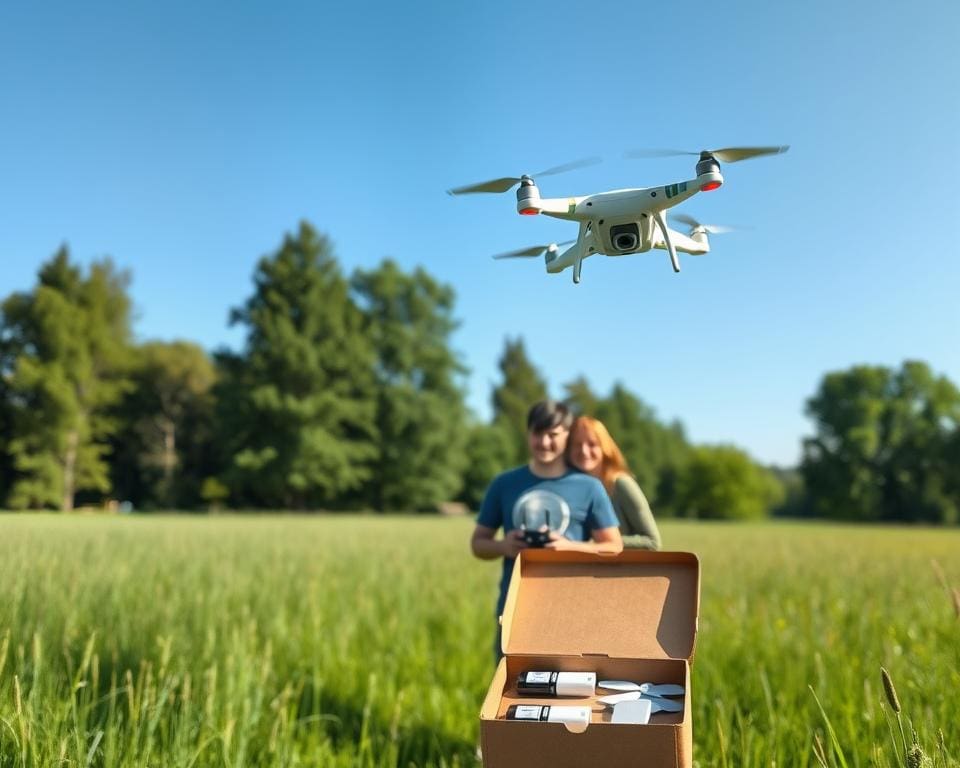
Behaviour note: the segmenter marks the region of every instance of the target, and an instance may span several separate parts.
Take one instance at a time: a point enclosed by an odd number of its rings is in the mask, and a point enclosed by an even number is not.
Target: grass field
[[[0,515],[0,766],[474,766],[479,706],[492,670],[490,649],[498,565],[472,560],[466,547],[472,522],[458,519],[347,517],[77,517]],[[693,677],[694,758],[700,767],[819,766],[813,745],[819,736],[828,766],[901,765],[891,734],[901,739],[881,687],[880,666],[888,668],[904,708],[932,765],[955,765],[960,753],[960,621],[950,589],[960,587],[960,531],[785,524],[737,525],[666,523],[662,528],[668,548],[696,552],[702,563],[701,619]]]

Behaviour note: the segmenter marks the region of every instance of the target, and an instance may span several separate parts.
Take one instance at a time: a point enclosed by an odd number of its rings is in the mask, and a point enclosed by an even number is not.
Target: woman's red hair
[[[568,444],[568,463],[571,450],[571,446],[578,428],[583,428],[595,437],[601,448],[602,460],[599,470],[599,478],[608,492],[612,493],[614,482],[619,475],[629,472],[627,464],[621,451],[602,422],[597,419],[586,416],[578,416],[574,422]]]

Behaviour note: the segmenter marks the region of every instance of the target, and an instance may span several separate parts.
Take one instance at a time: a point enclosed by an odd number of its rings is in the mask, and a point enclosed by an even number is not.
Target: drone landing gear
[[[581,279],[582,257],[576,259],[573,268],[573,284],[579,284]]]
[[[673,268],[676,273],[680,272],[679,262],[675,248],[670,238],[669,232],[662,211],[655,211],[654,217],[664,237],[664,240],[668,250]]]

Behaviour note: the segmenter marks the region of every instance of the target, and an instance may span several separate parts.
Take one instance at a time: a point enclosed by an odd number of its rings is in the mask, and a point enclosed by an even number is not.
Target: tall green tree
[[[236,504],[297,508],[342,505],[371,480],[377,455],[375,415],[374,349],[364,334],[364,318],[353,300],[329,242],[304,221],[295,235],[287,235],[277,252],[260,260],[254,275],[254,292],[244,305],[232,312],[231,321],[247,328],[246,346],[241,354],[221,353],[218,358],[223,381],[217,386],[219,430],[224,448],[225,480]]]
[[[786,497],[783,487],[772,473],[757,464],[744,452],[735,446],[696,446],[677,481],[677,504],[685,516],[703,519],[757,519],[765,516]]]
[[[13,403],[8,384],[13,369],[7,360],[4,338],[0,334],[0,510],[6,506],[8,494],[14,480],[13,457],[10,452],[10,444],[13,434]],[[3,320],[0,316],[0,332],[2,332]]]
[[[463,477],[463,486],[458,499],[474,510],[478,509],[488,487],[495,476],[513,465],[515,447],[513,430],[508,431],[501,422],[494,422],[490,424],[476,423],[471,424],[467,431],[468,437],[466,448],[467,463]]]
[[[804,440],[801,468],[816,516],[865,520],[879,519],[882,493],[874,471],[883,452],[881,429],[885,399],[890,383],[890,371],[886,367],[861,365],[844,372],[829,373],[824,377],[816,394],[807,401],[806,413],[814,421],[816,435]]]
[[[806,518],[811,517],[812,513],[809,497],[805,487],[802,474],[798,467],[782,467],[775,465],[769,465],[767,469],[779,483],[783,489],[784,495],[783,501],[771,509],[771,515],[778,517],[797,518]]]
[[[375,269],[355,271],[351,283],[366,320],[366,332],[375,350],[376,426],[379,439],[367,501],[378,510],[431,509],[455,496],[460,489],[466,458],[466,418],[461,379],[466,370],[451,347],[451,335],[458,325],[453,316],[455,297],[452,287],[436,282],[422,267],[405,274],[393,260],[386,260]]]
[[[118,409],[118,419],[123,426],[114,441],[112,464],[118,497],[133,501],[138,506],[173,508],[198,506],[200,499],[200,486],[210,466],[208,457],[213,404],[212,391],[215,375],[213,362],[203,349],[190,342],[147,342],[136,349],[131,374],[131,387]]]
[[[522,337],[515,340],[506,339],[504,350],[497,364],[503,380],[494,390],[492,395],[493,421],[511,436],[512,451],[510,457],[510,464],[521,464],[527,462],[528,454],[526,440],[526,417],[531,405],[548,397],[547,385],[543,377],[528,357]]]
[[[675,488],[678,475],[688,460],[690,448],[681,423],[665,424],[659,421],[654,410],[618,381],[607,395],[597,403],[595,415],[604,423],[623,452],[631,471],[649,498],[658,516],[675,512]]]
[[[601,398],[594,393],[587,379],[582,375],[564,385],[565,400],[574,410],[578,414],[596,417],[600,408]]]
[[[954,524],[960,521],[960,496],[952,488],[958,465],[951,460],[951,444],[960,427],[960,389],[946,377],[934,375],[926,363],[907,360],[893,376],[893,397],[889,407],[890,413],[888,431],[897,437],[884,478],[885,502],[885,518]]]
[[[951,464],[951,446],[960,425],[960,391],[946,377],[935,376],[924,362],[908,361],[897,371],[881,366],[859,366],[825,375],[816,394],[807,403],[807,413],[814,421],[816,435],[805,440],[801,470],[816,513],[823,516],[864,520],[913,520],[957,522],[960,499],[952,488],[956,465]]]
[[[955,504],[960,498],[960,472],[955,471],[960,465],[960,429],[955,429],[945,439],[942,457],[946,470],[944,474],[944,489]],[[945,518],[944,522],[960,523],[960,520]]]
[[[111,489],[106,457],[109,439],[118,427],[108,413],[126,389],[131,333],[127,274],[116,270],[109,260],[94,262],[86,275],[71,261],[65,245],[39,271],[37,285],[32,292],[12,294],[2,304],[6,387],[12,407],[12,438],[8,446],[16,475],[8,501],[15,508],[52,507],[70,511],[79,490],[103,495]]]

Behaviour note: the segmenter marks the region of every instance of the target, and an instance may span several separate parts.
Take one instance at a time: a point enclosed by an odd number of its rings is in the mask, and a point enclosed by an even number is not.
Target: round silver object
[[[540,489],[533,489],[522,495],[517,501],[513,510],[513,522],[515,528],[534,531],[547,529],[562,534],[567,529],[570,519],[570,508],[566,501],[559,495],[551,491]]]

